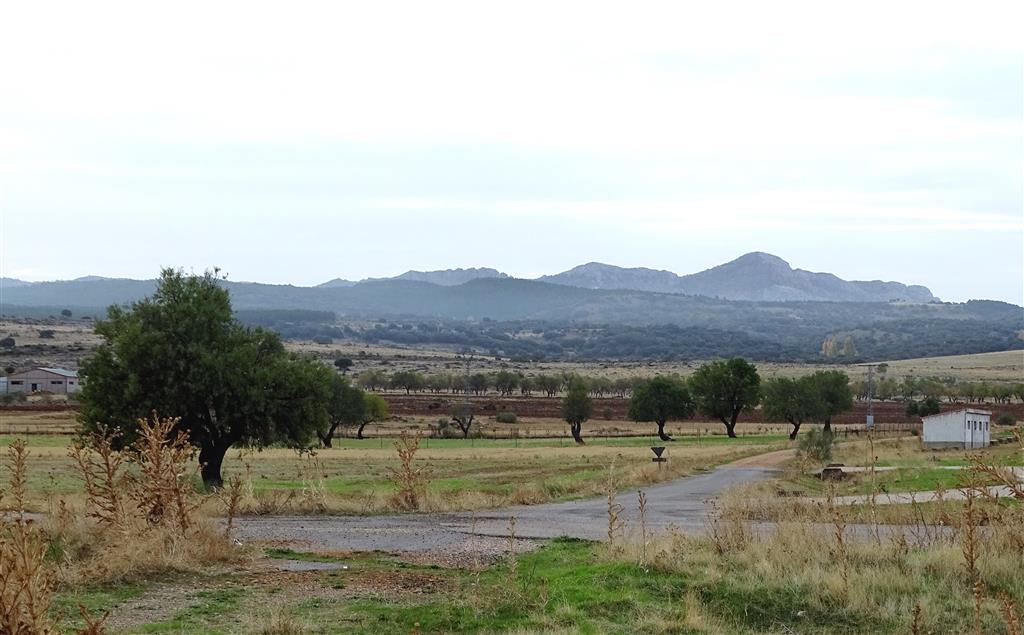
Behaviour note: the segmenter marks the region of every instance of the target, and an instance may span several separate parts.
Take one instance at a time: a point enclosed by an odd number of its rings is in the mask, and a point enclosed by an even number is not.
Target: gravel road
[[[237,520],[237,536],[245,541],[268,541],[315,552],[368,551],[376,550],[410,553],[457,553],[472,558],[485,558],[503,554],[508,545],[509,517],[516,518],[515,534],[522,539],[516,549],[529,549],[535,539],[569,536],[587,539],[602,539],[607,533],[607,499],[599,498],[558,503],[510,507],[471,513],[437,514],[408,514],[364,517],[344,516],[271,516],[245,517]],[[734,485],[770,478],[776,471],[768,467],[733,465],[667,482],[642,488],[647,497],[647,523],[653,530],[673,524],[685,531],[704,530],[711,499]],[[620,493],[617,502],[623,506],[622,519],[632,524],[637,516],[637,490]]]

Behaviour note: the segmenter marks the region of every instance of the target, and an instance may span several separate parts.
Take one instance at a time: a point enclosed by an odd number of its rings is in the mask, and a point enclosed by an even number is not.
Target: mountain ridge
[[[891,281],[868,281],[844,280],[833,274],[794,268],[782,258],[763,252],[750,252],[733,260],[693,274],[680,275],[671,271],[640,267],[628,268],[592,261],[559,273],[540,276],[531,282],[594,290],[651,292],[739,301],[772,302],[900,302],[925,303],[940,301],[927,287]],[[419,282],[442,287],[456,287],[479,280],[518,280],[494,268],[480,267],[428,271],[410,270],[393,277],[364,279],[357,282],[339,277],[312,287],[293,287],[297,289],[349,289],[368,284],[392,281]],[[111,282],[147,282],[97,276],[85,276],[71,281],[33,282],[5,279],[3,286],[8,292],[35,288],[41,285]]]

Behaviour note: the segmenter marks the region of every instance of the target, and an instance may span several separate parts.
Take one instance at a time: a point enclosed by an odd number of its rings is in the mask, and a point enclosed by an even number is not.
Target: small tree
[[[824,463],[831,458],[834,439],[832,431],[827,429],[822,429],[812,428],[808,433],[804,435],[798,443],[798,453]]]
[[[400,371],[393,374],[390,381],[390,387],[394,389],[404,389],[407,395],[414,391],[419,391],[423,389],[425,385],[425,379],[420,373],[413,371]]]
[[[834,416],[850,410],[853,406],[853,392],[849,383],[849,378],[844,372],[832,370],[814,372],[809,378],[820,402],[821,410],[818,414],[818,419],[824,423],[824,429],[831,431],[831,423]]]
[[[63,309],[61,312],[61,316],[65,318],[71,318],[73,314],[71,310],[67,309]]]
[[[570,430],[574,439],[577,444],[584,444],[581,432],[582,424],[590,418],[592,410],[592,402],[589,396],[586,384],[580,378],[576,378],[570,382],[563,404],[563,417],[570,426]]]
[[[349,358],[339,358],[334,360],[334,365],[337,369],[343,373],[347,372],[353,365],[353,361]]]
[[[389,415],[387,403],[380,395],[372,393],[363,393],[364,405],[363,417],[357,429],[357,438],[362,440],[365,426],[373,422],[387,419]]]
[[[793,428],[789,436],[790,440],[796,439],[802,424],[806,421],[818,420],[822,409],[821,401],[812,383],[807,376],[799,379],[779,378],[769,380],[765,383],[763,391],[763,406],[765,418],[769,420],[783,420],[789,422]]]
[[[359,386],[365,390],[376,391],[380,388],[387,385],[387,377],[382,371],[376,370],[365,370],[359,373],[357,381]]]
[[[486,393],[491,383],[490,379],[486,374],[480,373],[475,373],[468,378],[467,390],[476,395]]]
[[[918,416],[923,417],[938,414],[941,410],[941,405],[938,399],[934,397],[928,397],[920,401],[908,401],[906,408],[906,414],[909,416]]]
[[[450,414],[452,419],[460,429],[464,438],[468,438],[469,434],[474,422],[475,415],[473,405],[467,400],[453,406]]]
[[[514,373],[507,371],[500,371],[494,374],[491,383],[502,396],[509,396],[515,391],[519,384],[519,376]]]
[[[330,380],[330,395],[327,407],[328,417],[328,426],[325,432],[317,431],[318,436],[323,446],[327,448],[332,447],[332,440],[338,427],[357,426],[362,424],[365,418],[365,393],[361,390],[350,385],[346,379],[335,374]]]
[[[760,378],[755,367],[742,358],[735,358],[725,361],[718,361],[703,365],[695,372],[690,381],[690,388],[694,396],[698,409],[707,416],[719,419],[725,426],[729,437],[736,438],[735,427],[740,413],[757,407],[760,397]]]
[[[694,403],[684,382],[674,377],[657,376],[636,386],[629,404],[628,416],[636,422],[656,422],[658,429],[658,436],[663,441],[673,440],[663,429],[669,419],[683,419],[692,415],[695,409]]]

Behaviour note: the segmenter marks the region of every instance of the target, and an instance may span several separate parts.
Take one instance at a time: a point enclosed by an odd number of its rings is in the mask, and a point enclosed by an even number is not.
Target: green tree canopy
[[[364,393],[364,407],[363,418],[359,425],[357,432],[357,438],[362,440],[365,426],[370,423],[387,419],[389,415],[387,403],[380,395],[372,393]]]
[[[760,378],[755,367],[742,358],[733,358],[725,361],[718,361],[702,365],[690,379],[690,388],[694,396],[698,408],[704,415],[718,419],[725,425],[729,437],[735,437],[735,426],[739,416],[743,411],[753,409],[758,405],[760,396]]]
[[[233,446],[261,447],[271,443],[308,445],[317,431],[326,427],[330,369],[318,363],[298,359],[288,354],[276,334],[245,327],[234,319],[228,292],[219,283],[214,271],[198,277],[167,268],[162,273],[153,296],[124,307],[112,306],[94,329],[104,339],[93,355],[82,364],[81,422],[88,431],[104,426],[121,428],[127,443],[133,439],[137,421],[156,411],[160,416],[181,417],[180,425],[199,452],[203,481],[212,488],[222,485],[221,464],[228,449]]]
[[[813,382],[807,377],[797,379],[777,378],[768,380],[763,387],[763,407],[766,420],[788,422],[794,427],[788,437],[792,440],[796,438],[802,424],[807,421],[819,420],[823,408],[821,400]]]
[[[633,421],[644,422],[654,421],[657,425],[659,438],[664,441],[672,441],[671,437],[665,433],[664,428],[666,421],[674,419],[683,419],[693,414],[695,407],[688,388],[683,381],[675,377],[656,376],[637,385],[633,390],[633,395],[630,401],[628,415]]]
[[[330,379],[329,399],[327,408],[329,424],[325,432],[317,432],[324,447],[332,447],[332,440],[336,431],[340,427],[358,426],[363,423],[366,411],[365,398],[365,393],[358,388],[351,385],[344,377],[334,374]]]
[[[850,410],[853,406],[853,392],[849,383],[849,377],[842,371],[832,370],[828,371],[818,371],[806,377],[812,384],[820,402],[820,410],[815,419],[825,424],[825,429],[830,431],[832,418],[837,415]]]
[[[592,402],[588,394],[587,385],[578,377],[569,382],[566,396],[563,402],[563,418],[570,426],[571,432],[576,443],[580,444],[584,443],[581,432],[582,424],[590,418],[592,411]]]

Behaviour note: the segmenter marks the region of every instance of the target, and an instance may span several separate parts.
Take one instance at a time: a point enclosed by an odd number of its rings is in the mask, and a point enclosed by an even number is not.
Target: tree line
[[[444,393],[482,395],[494,392],[503,397],[518,394],[525,396],[539,395],[553,397],[568,390],[574,381],[582,381],[588,394],[598,397],[613,396],[626,397],[642,379],[625,377],[613,379],[600,376],[585,377],[575,373],[564,372],[552,374],[525,375],[521,372],[506,371],[466,373],[423,373],[416,371],[398,371],[389,374],[379,370],[360,371],[355,382],[362,388],[369,391],[392,390],[403,391],[407,394],[427,392],[435,394]]]

